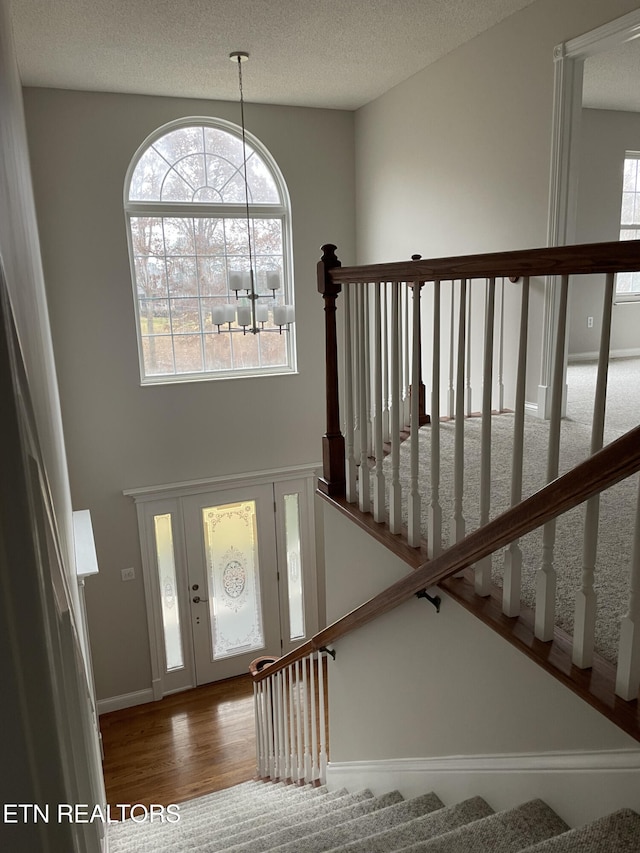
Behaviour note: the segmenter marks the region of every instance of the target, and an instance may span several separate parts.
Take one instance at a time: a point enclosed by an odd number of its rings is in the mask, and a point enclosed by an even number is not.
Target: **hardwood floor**
[[[176,803],[243,782],[256,776],[255,733],[252,678],[244,675],[170,696],[158,701],[102,715],[100,721],[104,752],[103,766],[108,804],[119,804],[163,804]]]

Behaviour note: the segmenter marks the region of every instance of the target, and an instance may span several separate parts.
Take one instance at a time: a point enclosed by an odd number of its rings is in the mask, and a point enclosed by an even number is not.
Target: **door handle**
[[[208,601],[208,599],[204,599],[202,598],[198,595],[197,595],[193,597],[192,602],[196,604],[199,603],[203,603]]]

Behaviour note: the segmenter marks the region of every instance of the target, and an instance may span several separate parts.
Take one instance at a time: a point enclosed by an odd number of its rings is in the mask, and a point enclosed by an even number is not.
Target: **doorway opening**
[[[246,673],[252,659],[265,655],[278,657],[305,641],[319,629],[313,503],[315,469],[297,469],[128,492],[136,500],[141,547],[155,698]]]

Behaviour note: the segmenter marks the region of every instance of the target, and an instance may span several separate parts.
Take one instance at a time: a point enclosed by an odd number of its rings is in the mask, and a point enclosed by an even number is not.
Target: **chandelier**
[[[264,289],[269,292],[259,293],[257,285],[257,277],[254,262],[254,254],[249,203],[249,188],[247,174],[246,132],[244,112],[244,99],[242,73],[242,64],[249,59],[249,53],[242,51],[233,51],[228,58],[233,62],[237,62],[240,102],[242,141],[242,159],[249,270],[228,270],[228,283],[229,291],[234,293],[238,305],[228,304],[212,308],[212,323],[217,326],[219,333],[223,324],[228,324],[230,331],[241,331],[232,328],[231,324],[235,321],[245,335],[248,331],[256,335],[266,326],[271,311],[273,326],[278,326],[280,334],[294,322],[295,318],[293,305],[277,304],[277,294],[282,286],[281,272],[267,269],[262,275]]]

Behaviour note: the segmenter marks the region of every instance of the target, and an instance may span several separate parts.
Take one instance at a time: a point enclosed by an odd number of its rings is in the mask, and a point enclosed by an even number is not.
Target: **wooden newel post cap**
[[[413,289],[415,284],[417,284],[420,291],[425,282],[407,282],[408,286]],[[414,254],[410,257],[412,261],[418,261],[422,259],[422,255],[418,254]]]
[[[341,290],[341,284],[332,282],[329,272],[332,269],[341,267],[341,263],[336,255],[336,251],[337,247],[333,244],[325,244],[321,247],[323,254],[317,266],[317,273],[318,291],[324,295],[331,295],[336,296]]]

